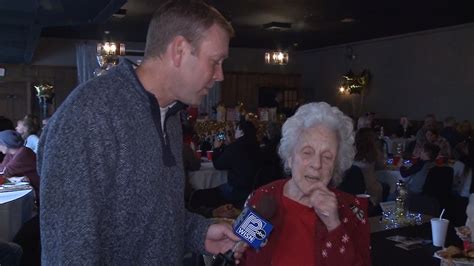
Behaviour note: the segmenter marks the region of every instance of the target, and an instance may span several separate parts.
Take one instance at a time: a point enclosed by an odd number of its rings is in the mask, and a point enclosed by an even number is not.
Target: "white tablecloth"
[[[34,205],[34,193],[31,189],[27,190],[8,192],[4,192],[0,193],[0,240],[11,241],[22,225],[32,217]]]
[[[193,188],[197,190],[200,189],[204,189],[216,187],[227,182],[227,171],[217,170],[214,168],[212,162],[202,162],[200,170],[196,171],[190,171],[189,174],[190,183]]]
[[[379,182],[388,184],[390,187],[390,194],[394,193],[396,189],[396,184],[399,180],[403,180],[402,178],[399,170],[380,170],[375,172],[375,174]]]

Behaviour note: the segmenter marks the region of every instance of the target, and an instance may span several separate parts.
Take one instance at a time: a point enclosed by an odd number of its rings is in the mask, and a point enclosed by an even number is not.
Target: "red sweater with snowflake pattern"
[[[337,197],[341,225],[328,233],[326,227],[318,217],[313,209],[290,199],[283,195],[283,188],[288,180],[279,180],[258,189],[249,200],[249,205],[254,206],[264,194],[269,194],[276,200],[278,208],[270,221],[274,227],[266,246],[257,251],[248,247],[242,261],[242,265],[272,265],[277,266],[298,265],[302,266],[325,265],[371,265],[370,252],[370,230],[367,218],[367,200],[358,199],[351,195],[331,188]]]

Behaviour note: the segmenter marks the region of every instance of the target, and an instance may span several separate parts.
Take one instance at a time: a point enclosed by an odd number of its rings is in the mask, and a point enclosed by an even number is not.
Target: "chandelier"
[[[266,52],[265,55],[265,62],[266,64],[279,65],[284,65],[288,64],[289,59],[289,55],[288,52],[280,51],[273,51],[269,52]]]
[[[98,76],[104,73],[112,67],[118,64],[119,60],[119,57],[125,55],[125,44],[117,42],[109,41],[105,41],[97,44],[97,52],[96,56],[98,64],[99,64],[99,68],[95,70],[94,75]],[[110,33],[106,30],[105,34],[107,35]]]
[[[342,80],[341,85],[339,88],[339,93],[347,95],[350,94],[361,94],[363,90],[367,87],[370,81],[371,77],[370,72],[367,70],[363,70],[360,74],[356,74],[349,70],[349,72],[342,76]]]

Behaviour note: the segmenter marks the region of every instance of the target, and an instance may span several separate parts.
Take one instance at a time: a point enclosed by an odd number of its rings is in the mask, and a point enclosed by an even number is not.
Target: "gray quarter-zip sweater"
[[[42,257],[42,265],[180,265],[185,251],[203,252],[204,240],[210,222],[186,211],[184,205],[184,172],[182,164],[182,135],[179,117],[180,103],[175,104],[167,113],[163,130],[160,121],[160,110],[156,98],[145,90],[139,81],[132,66],[125,61],[102,76],[77,87],[60,107],[49,122],[41,137],[38,154],[38,168],[41,178],[41,208],[40,212]]]

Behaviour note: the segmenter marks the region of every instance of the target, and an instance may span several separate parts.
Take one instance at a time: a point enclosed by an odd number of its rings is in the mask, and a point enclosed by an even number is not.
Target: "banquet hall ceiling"
[[[230,20],[236,30],[236,37],[231,40],[231,47],[298,49],[304,50],[431,29],[474,22],[474,0],[468,0],[414,0],[383,1],[377,0],[294,0],[289,1],[275,0],[207,0]],[[4,61],[7,52],[15,56],[15,51],[24,50],[20,59],[30,60],[39,36],[49,37],[83,39],[102,39],[106,30],[111,32],[111,37],[118,40],[141,42],[145,41],[147,25],[152,13],[164,0],[22,0],[18,1],[0,0],[0,28],[2,32],[0,39],[0,62]],[[121,8],[127,13],[123,16],[111,16]],[[283,27],[265,28],[264,24]],[[9,50],[3,52],[5,44]],[[6,38],[3,33],[8,33]]]

